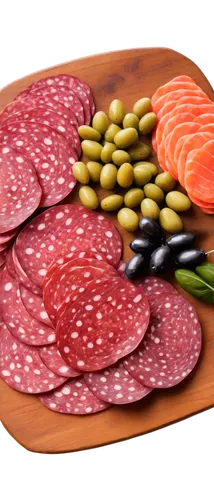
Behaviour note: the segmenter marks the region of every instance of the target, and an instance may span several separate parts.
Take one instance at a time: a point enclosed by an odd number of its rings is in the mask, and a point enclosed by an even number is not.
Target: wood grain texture
[[[113,407],[99,414],[84,417],[63,415],[52,412],[43,406],[36,397],[18,393],[10,388],[1,380],[0,385],[0,417],[8,432],[25,448],[34,452],[51,453],[74,451],[111,443],[148,432],[214,406],[214,330],[213,326],[214,312],[211,306],[203,303],[182,292],[196,307],[203,329],[203,348],[200,360],[194,372],[180,385],[171,389],[154,391],[142,401],[131,405]],[[123,100],[127,109],[131,111],[134,101],[143,96],[151,97],[158,87],[174,77],[184,73],[191,76],[213,100],[213,92],[209,83],[198,67],[191,60],[176,52],[164,48],[153,48],[151,49],[137,49],[98,55],[71,62],[33,74],[11,84],[0,92],[0,109],[10,102],[18,92],[34,81],[44,76],[62,73],[69,73],[80,77],[90,85],[95,96],[96,108],[107,111],[110,101],[117,97]],[[213,217],[203,214],[195,205],[189,213],[183,217],[185,229],[195,231],[198,235],[198,245],[206,251],[214,247]],[[128,244],[131,239],[130,235],[118,228],[123,236],[124,244],[124,258],[127,262],[131,255]],[[71,203],[78,203],[77,189],[68,199]],[[98,188],[99,198],[103,197],[104,191]],[[117,224],[115,216],[109,215],[112,220]],[[157,165],[157,160],[154,155],[152,159]],[[172,275],[168,278],[173,282]]]

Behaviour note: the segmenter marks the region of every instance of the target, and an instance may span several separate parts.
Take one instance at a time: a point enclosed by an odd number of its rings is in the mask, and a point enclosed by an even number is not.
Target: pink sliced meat
[[[51,96],[37,96],[32,94],[21,100],[14,100],[3,109],[0,114],[0,124],[3,126],[8,117],[18,112],[25,111],[26,109],[33,108],[41,109],[44,111],[50,110],[56,113],[66,120],[69,120],[70,124],[71,124],[78,128],[78,122],[74,113],[70,108],[68,108],[63,104],[54,100]]]
[[[47,96],[53,98],[55,101],[65,105],[66,107],[71,109],[74,113],[77,119],[79,126],[84,124],[85,120],[84,109],[82,104],[76,93],[72,91],[72,90],[65,86],[61,87],[54,85],[50,86],[45,86],[40,89],[34,89],[32,92],[33,96]]]
[[[176,385],[189,375],[197,363],[201,349],[201,327],[195,310],[191,303],[182,296],[163,293],[161,296],[153,295],[149,297],[151,312],[151,319],[148,329],[144,338],[138,349],[124,360],[124,365],[132,376],[138,381],[152,388],[167,388]]]
[[[174,294],[177,295],[177,291],[173,285],[169,282],[162,279],[158,277],[148,276],[148,277],[140,279],[135,281],[135,284],[147,297],[155,295],[162,295],[162,293]]]
[[[3,233],[13,230],[29,217],[36,209],[40,203],[42,192],[34,166],[31,163],[27,158],[13,149],[6,140],[3,145],[0,145],[0,232]]]
[[[80,415],[87,415],[99,412],[109,407],[110,405],[98,399],[90,390],[87,386],[82,376],[77,380],[70,380],[64,383],[61,387],[56,390],[44,395],[39,396],[40,401],[49,409],[59,413],[71,414]]]
[[[51,328],[44,324],[39,322],[32,317],[25,308],[21,300],[18,281],[9,274],[7,268],[1,269],[0,284],[0,313],[4,322],[9,330],[17,339],[26,344],[35,346],[53,344],[56,340],[55,331]]]
[[[122,362],[118,362],[117,364],[98,372],[91,372],[84,375],[84,380],[89,388],[99,399],[112,404],[123,404],[132,403],[141,399],[151,392],[151,389],[136,381],[129,373]]]
[[[72,125],[68,119],[61,116],[55,112],[50,109],[36,108],[31,108],[21,111],[17,112],[10,115],[4,120],[4,126],[7,125],[18,122],[29,122],[38,123],[52,128],[62,135],[63,135],[70,145],[72,147],[76,150],[77,155],[80,156],[81,152],[81,145],[79,136],[77,130],[76,126]]]
[[[68,304],[74,302],[79,299],[81,295],[85,292],[87,285],[95,279],[104,278],[107,276],[118,277],[118,273],[117,270],[104,261],[100,261],[90,258],[83,258],[79,259],[77,258],[59,266],[43,289],[43,295],[45,308],[54,326],[56,326],[58,319]]]
[[[0,256],[0,268],[4,265],[6,258],[6,257],[3,251],[2,253],[1,251]]]
[[[0,234],[0,245],[2,245],[2,244],[10,242],[16,235],[18,231],[18,229],[16,228],[12,230],[4,233],[2,234]]]
[[[19,233],[15,246],[17,256],[21,266],[28,276],[37,286],[41,286],[43,280],[51,263],[57,258],[75,250],[87,248],[103,255],[112,265],[116,267],[120,259],[122,250],[122,241],[119,233],[112,223],[106,218],[98,213],[90,211],[79,205],[72,205],[68,204],[51,208],[39,215],[34,219]]]
[[[19,286],[21,299],[25,308],[32,317],[38,321],[53,328],[53,325],[50,319],[44,306],[43,300],[42,297],[33,293],[28,289],[27,289],[23,286],[21,285]]]
[[[33,394],[43,393],[55,389],[63,383],[65,379],[55,374],[47,368],[41,359],[36,348],[25,345],[14,337],[4,324],[0,326],[0,373],[1,377],[9,386],[18,391],[21,392]]]
[[[17,276],[17,278],[20,284],[21,284],[31,292],[37,295],[43,296],[42,295],[42,289],[38,286],[33,283],[25,272],[20,263],[16,253],[15,246],[13,244],[11,256],[12,258],[9,259],[9,267],[7,261],[8,270],[9,272],[12,276]],[[14,274],[14,269],[15,271],[15,275]]]
[[[87,288],[85,292],[75,304],[69,304],[58,320],[56,332],[58,348],[65,362],[77,370],[88,371],[100,370],[114,363],[136,348],[145,334],[149,321],[149,306],[147,298],[131,283],[120,278],[110,278],[105,280],[94,280]]]
[[[76,184],[76,180],[73,175],[71,166],[78,158],[75,150],[69,146],[68,142],[64,138],[64,137],[49,127],[29,122],[22,122],[21,125],[18,123],[5,126],[0,129],[0,142],[7,147],[13,147],[18,155],[24,155],[27,159],[31,161],[34,168],[38,176],[42,191],[42,198],[40,204],[41,207],[49,206],[57,203],[67,196],[72,190]],[[17,225],[21,222],[17,221]]]
[[[38,352],[42,360],[47,367],[54,373],[59,376],[68,378],[80,376],[81,374],[80,372],[73,369],[71,367],[66,364],[57,348],[56,344],[52,344],[54,345],[46,346],[42,347],[38,349]]]

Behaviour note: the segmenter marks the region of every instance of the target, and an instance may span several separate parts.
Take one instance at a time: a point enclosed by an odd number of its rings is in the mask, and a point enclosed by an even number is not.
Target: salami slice
[[[90,283],[94,280],[108,276],[118,277],[118,272],[111,266],[107,262],[89,258],[83,258],[79,259],[77,258],[62,265],[56,270],[49,281],[43,289],[43,294],[45,307],[51,320],[55,326],[60,315],[67,306],[68,303],[76,302],[83,292],[84,293],[87,286]]]
[[[4,233],[2,234],[0,234],[0,245],[10,242],[11,242],[12,239],[16,236],[18,229],[16,228],[12,230]]]
[[[80,372],[73,369],[65,363],[58,349],[57,348],[56,344],[53,344],[53,345],[42,347],[38,349],[38,352],[42,360],[49,369],[54,373],[59,376],[64,377],[76,377],[82,374]]]
[[[112,265],[116,267],[120,259],[122,248],[122,243],[120,235],[112,223],[107,219],[98,213],[93,212],[78,205],[71,205],[67,204],[51,208],[38,216],[34,219],[19,233],[15,246],[17,256],[21,266],[28,276],[37,286],[41,286],[43,280],[47,272],[48,268],[54,259],[77,249],[77,248],[92,250],[106,257]]]
[[[70,145],[75,149],[78,156],[80,156],[81,152],[81,145],[79,136],[77,130],[76,126],[72,125],[68,119],[61,116],[55,112],[50,109],[36,108],[31,108],[21,111],[17,112],[10,115],[4,120],[4,126],[9,125],[13,123],[26,121],[31,122],[38,123],[43,125],[48,126],[54,129],[59,133],[63,135]]]
[[[4,253],[1,252],[0,255],[0,268],[4,265],[6,258],[4,254]]]
[[[78,370],[87,371],[100,370],[114,363],[136,348],[145,334],[149,321],[149,306],[147,298],[133,285],[129,281],[121,280],[121,278],[110,278],[105,280],[95,280],[87,286],[86,290],[78,301],[73,305],[68,304],[67,308],[61,315],[58,321],[56,330],[57,342],[60,353],[68,364]]]
[[[122,260],[121,260],[118,265],[117,270],[118,272],[122,278],[125,278],[125,273],[126,263]]]
[[[17,339],[26,344],[35,346],[51,344],[56,341],[55,331],[51,328],[39,322],[32,317],[25,308],[21,300],[18,281],[9,274],[7,268],[5,268],[1,270],[0,289],[0,313],[4,322],[9,330]]]
[[[56,412],[61,413],[71,414],[86,415],[90,414],[97,413],[109,407],[109,404],[102,401],[97,398],[90,390],[87,386],[82,376],[79,380],[71,380],[63,384],[58,390],[39,396],[40,401],[48,408]]]
[[[42,297],[31,292],[31,291],[20,285],[19,290],[20,288],[20,295],[24,306],[28,312],[33,318],[42,323],[51,327],[53,327],[53,325],[50,319],[44,306],[43,300]]]
[[[18,154],[5,140],[4,145],[0,145],[0,229],[0,233],[7,233],[17,227],[31,215],[36,209],[39,206],[42,194],[41,188],[34,168],[30,161],[21,154]]]
[[[201,327],[195,311],[191,303],[182,296],[164,293],[161,295],[153,295],[149,297],[151,312],[151,318],[149,326],[144,339],[136,351],[129,356],[124,361],[124,365],[132,376],[138,381],[152,388],[166,388],[171,387],[181,382],[194,368],[198,360],[201,349]]]
[[[152,389],[149,388],[136,381],[129,373],[122,362],[118,362],[117,364],[98,372],[92,372],[84,375],[84,380],[91,391],[100,399],[112,404],[125,404],[140,400],[150,393]]]
[[[3,380],[11,387],[20,392],[35,394],[42,393],[53,390],[59,386],[64,382],[64,378],[56,375],[45,366],[39,355],[37,349],[26,345],[14,338],[5,325],[0,325],[0,374]]]
[[[31,292],[37,295],[43,296],[42,295],[42,289],[33,283],[27,275],[23,269],[16,254],[15,245],[13,245],[12,250],[11,256],[9,259],[9,265],[7,261],[7,264],[9,273],[13,276],[16,276],[20,284],[21,284]],[[12,261],[11,259],[12,256]],[[15,275],[14,273],[15,270]]]
[[[73,175],[71,166],[78,158],[74,149],[70,147],[67,141],[62,136],[49,127],[29,122],[22,122],[5,126],[0,129],[0,142],[7,147],[10,146],[14,148],[18,157],[22,153],[27,159],[31,161],[37,173],[42,190],[42,198],[40,204],[41,207],[49,206],[59,202],[69,194],[76,184],[76,180]],[[20,223],[16,216],[16,227]],[[25,198],[29,204],[28,198],[25,194]],[[7,226],[7,230],[11,228]]]
[[[53,98],[56,102],[60,102],[73,111],[77,119],[79,126],[84,124],[85,120],[84,109],[82,104],[76,93],[72,91],[72,90],[65,86],[61,87],[54,85],[50,86],[45,86],[40,89],[35,89],[32,91],[33,97],[34,95],[41,96],[47,96]]]
[[[147,297],[155,295],[159,295],[163,293],[173,294],[173,295],[178,293],[174,286],[170,283],[158,277],[148,276],[147,277],[139,280],[136,280],[135,283],[136,286],[141,289],[141,290]]]
[[[51,96],[44,96],[30,95],[26,98],[21,100],[16,100],[7,105],[0,113],[0,124],[4,125],[5,120],[10,116],[18,112],[24,111],[27,109],[32,108],[43,109],[44,112],[49,109],[62,117],[67,120],[78,129],[78,122],[74,113],[72,110],[61,103],[53,100]]]

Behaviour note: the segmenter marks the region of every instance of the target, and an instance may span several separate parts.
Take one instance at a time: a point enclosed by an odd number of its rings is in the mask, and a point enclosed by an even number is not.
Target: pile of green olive
[[[95,210],[100,206],[105,211],[118,211],[118,222],[126,230],[132,232],[137,230],[139,225],[139,216],[133,209],[140,207],[142,215],[159,221],[162,228],[172,233],[179,232],[183,229],[183,223],[177,212],[184,212],[192,206],[188,197],[182,193],[174,190],[176,182],[170,174],[166,172],[158,174],[157,166],[146,160],[151,153],[151,148],[139,140],[139,134],[144,135],[150,134],[156,123],[156,115],[151,111],[151,102],[149,98],[145,97],[136,102],[131,113],[127,113],[122,102],[116,98],[110,103],[108,115],[103,111],[99,111],[94,115],[91,126],[84,125],[79,127],[78,132],[82,140],[82,151],[89,161],[85,163],[80,161],[73,164],[73,173],[75,177],[82,185],[79,191],[79,197],[82,204],[89,209]],[[127,189],[126,194],[121,194],[121,189],[118,194],[112,193],[100,201],[95,190],[87,184],[91,182],[100,184],[103,189],[110,190],[120,188]],[[164,199],[167,206],[163,205]]]

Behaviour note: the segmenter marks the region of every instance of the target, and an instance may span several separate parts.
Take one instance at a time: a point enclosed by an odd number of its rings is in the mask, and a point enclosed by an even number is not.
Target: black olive
[[[171,250],[175,252],[180,252],[187,249],[191,248],[195,240],[196,236],[194,233],[190,232],[184,232],[176,234],[175,234],[169,237],[166,241],[166,243]]]
[[[181,268],[193,269],[203,263],[206,257],[205,253],[203,250],[199,249],[195,249],[185,250],[177,255],[174,262],[176,267]]]
[[[136,253],[140,253],[144,255],[151,255],[155,248],[155,246],[152,242],[147,239],[143,237],[141,238],[137,238],[133,240],[130,244],[130,247],[132,251]]]
[[[125,273],[126,275],[129,280],[133,280],[139,278],[143,275],[145,274],[148,269],[148,261],[144,256],[139,253],[138,253],[131,258],[127,264],[125,269]]]
[[[162,232],[160,227],[158,223],[151,218],[147,217],[145,217],[140,220],[139,225],[139,229],[143,231],[144,236],[149,239],[152,243],[160,244],[163,238]]]
[[[169,247],[164,245],[154,250],[154,251],[151,256],[150,263],[150,269],[152,273],[158,274],[166,272],[169,268],[171,264],[171,251]]]

